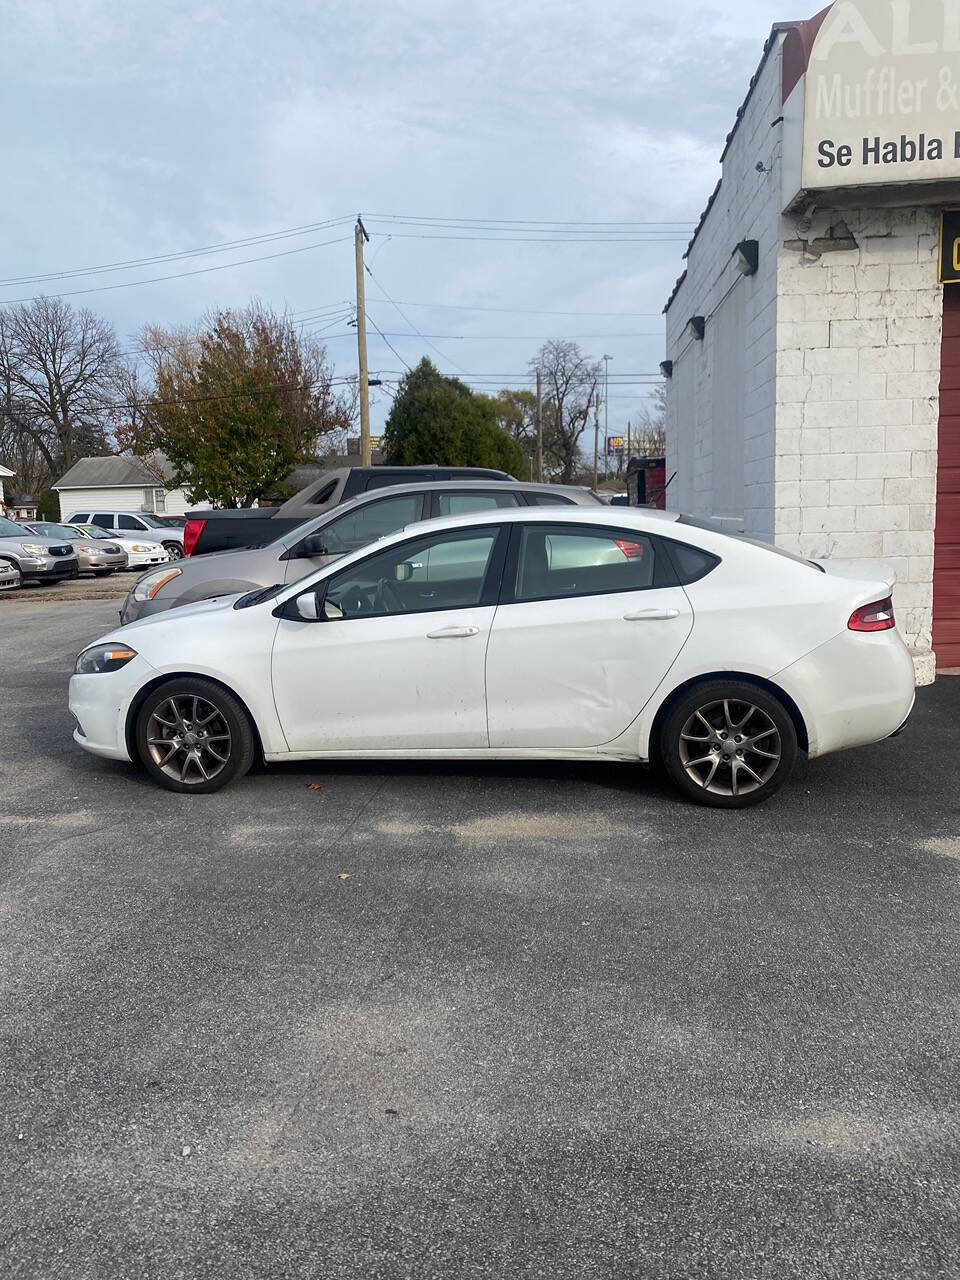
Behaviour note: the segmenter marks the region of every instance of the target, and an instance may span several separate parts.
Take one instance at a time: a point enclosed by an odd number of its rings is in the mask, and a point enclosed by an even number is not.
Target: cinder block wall
[[[938,224],[934,209],[860,208],[851,210],[820,210],[806,222],[782,218],[778,269],[776,419],[776,542],[802,555],[886,561],[897,571],[895,599],[899,625],[915,655],[920,680],[933,679],[934,661],[931,651],[932,593],[942,312],[942,291],[937,282]]]

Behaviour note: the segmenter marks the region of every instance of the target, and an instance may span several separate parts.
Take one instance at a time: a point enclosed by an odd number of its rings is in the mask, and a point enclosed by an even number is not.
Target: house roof
[[[0,464],[0,477],[12,477],[15,473],[11,470]]]
[[[86,457],[79,460],[51,487],[55,490],[75,488],[148,487],[157,487],[160,482],[155,474],[141,459],[127,456],[110,455],[97,457]],[[170,480],[169,464],[161,460],[157,469]]]

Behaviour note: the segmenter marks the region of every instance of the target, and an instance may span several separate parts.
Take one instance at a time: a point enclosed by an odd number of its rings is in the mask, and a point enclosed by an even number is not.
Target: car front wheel
[[[791,715],[775,696],[760,687],[742,681],[712,681],[693,687],[674,704],[664,721],[660,733],[661,760],[673,783],[692,801],[719,808],[743,808],[767,801],[790,777],[798,754],[797,734]]]
[[[255,755],[254,734],[245,710],[231,693],[210,681],[197,677],[184,677],[169,681],[151,692],[139,709],[135,729],[137,754],[150,776],[161,785],[176,792],[207,793],[217,791],[248,772]]]

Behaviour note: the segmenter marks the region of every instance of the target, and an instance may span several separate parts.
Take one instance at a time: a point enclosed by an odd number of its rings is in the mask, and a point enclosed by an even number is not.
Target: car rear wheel
[[[774,695],[747,682],[732,681],[708,681],[689,690],[671,709],[660,730],[661,761],[672,781],[690,800],[718,808],[743,808],[766,801],[789,779],[798,755],[797,733],[789,711]]]
[[[184,553],[182,545],[176,541],[163,542],[164,550],[167,552],[170,560],[175,561],[183,558]]]
[[[217,791],[248,772],[255,755],[254,733],[245,710],[231,693],[210,681],[201,678],[183,677],[167,682],[150,693],[138,711],[135,732],[137,753],[147,772],[160,785],[177,792],[206,793]]]

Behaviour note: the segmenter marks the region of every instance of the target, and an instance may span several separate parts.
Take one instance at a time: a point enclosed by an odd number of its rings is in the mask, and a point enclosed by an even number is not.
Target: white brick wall
[[[784,366],[794,367],[801,352],[803,374],[777,380],[777,460],[778,502],[775,529],[778,544],[804,555],[885,561],[897,571],[895,602],[904,638],[919,657],[930,652],[936,469],[936,428],[940,373],[941,297],[937,282],[937,222],[935,210],[908,208],[820,209],[806,225],[782,218],[782,242],[823,239],[842,218],[858,243],[858,249],[813,256],[780,243],[778,279],[781,315],[794,314],[802,303],[803,322],[778,322],[777,339]],[[799,483],[780,489],[780,481],[794,480],[799,467]]]

